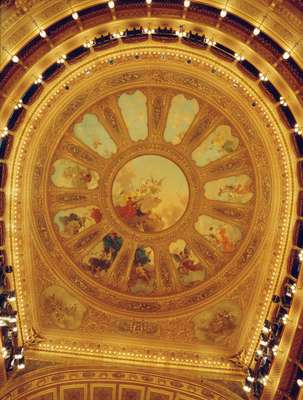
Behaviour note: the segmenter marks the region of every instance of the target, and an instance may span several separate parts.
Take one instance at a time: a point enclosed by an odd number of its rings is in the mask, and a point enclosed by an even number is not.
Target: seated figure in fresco
[[[184,240],[178,240],[170,245],[169,250],[172,256],[175,265],[177,270],[177,274],[180,281],[182,285],[190,287],[197,284],[205,279],[206,272],[205,268],[189,247]]]
[[[202,235],[211,243],[215,246],[220,250],[227,253],[233,252],[236,248],[238,242],[242,237],[241,231],[238,227],[228,224],[220,220],[210,217],[206,215],[200,215],[198,220],[195,224],[195,229]]]
[[[51,178],[54,184],[58,187],[72,188],[85,189],[95,189],[98,185],[99,176],[98,173],[80,165],[70,160],[66,159],[59,159],[54,162],[53,167],[53,172]]]
[[[218,312],[218,313],[214,315],[207,326],[200,326],[199,330],[205,331],[208,333],[218,335],[222,334],[223,331],[225,335],[227,335],[233,332],[233,331],[236,327],[236,319],[234,315],[229,311],[225,310],[223,310]]]
[[[100,209],[88,207],[89,208],[80,208],[73,211],[61,211],[56,215],[55,220],[59,227],[60,234],[65,237],[70,237],[79,233],[95,223],[99,223],[102,219],[102,215]]]
[[[129,285],[130,291],[134,294],[143,295],[147,295],[151,293],[154,289],[155,279],[155,274],[153,262],[153,251],[151,248],[142,246],[137,248],[135,254],[130,276]]]
[[[161,190],[162,180],[158,181],[152,178],[148,178],[140,184],[140,186],[135,190],[127,192],[123,191],[120,194],[119,205],[116,206],[116,210],[120,217],[125,220],[126,223],[132,227],[144,232],[152,232],[161,229],[164,224],[160,216],[154,213],[153,209],[157,207],[161,203],[161,199],[157,195]]]
[[[121,248],[123,243],[123,239],[115,231],[106,235],[102,240],[101,246],[99,245],[92,249],[92,251],[85,257],[84,261],[84,265],[95,275],[99,275],[108,270],[112,264]]]

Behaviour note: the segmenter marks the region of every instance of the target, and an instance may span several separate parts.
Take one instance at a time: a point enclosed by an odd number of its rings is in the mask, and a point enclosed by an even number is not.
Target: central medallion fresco
[[[189,190],[187,181],[183,173],[177,165],[166,158],[156,155],[144,155],[136,158],[130,161],[120,169],[114,181],[112,193],[114,207],[120,218],[130,227],[141,232],[156,232],[164,230],[175,224],[183,215],[188,203],[189,195]]]

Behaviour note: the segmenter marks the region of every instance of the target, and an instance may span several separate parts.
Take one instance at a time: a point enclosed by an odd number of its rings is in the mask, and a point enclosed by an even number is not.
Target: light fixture
[[[43,81],[43,77],[40,73],[39,75],[35,81],[33,82],[37,85],[38,85],[42,83]]]
[[[282,318],[282,321],[285,326],[289,320],[288,318],[289,318],[288,314],[284,314]]]
[[[289,59],[290,55],[291,54],[287,51],[285,51],[282,56],[283,59],[285,60]]]
[[[226,9],[222,9],[220,12],[220,17],[222,18],[226,17],[227,13]]]
[[[64,64],[64,63],[66,59],[66,55],[63,55],[57,59],[57,63],[60,64]]]
[[[77,12],[73,12],[72,14],[72,18],[75,20],[78,20],[79,18],[79,14]]]
[[[115,2],[113,0],[109,0],[111,1],[108,1],[108,6],[110,9],[114,9],[115,7]]]
[[[212,39],[210,39],[206,37],[204,40],[204,42],[210,46],[215,46],[216,44],[216,42]]]
[[[47,36],[47,34],[45,30],[40,30],[39,34],[42,38],[46,38]]]
[[[190,0],[184,0],[184,6],[185,8],[189,8],[191,3]]]
[[[262,73],[261,71],[259,74],[259,77],[262,82],[263,81],[268,81],[268,79],[267,75]]]
[[[84,44],[83,46],[86,48],[90,48],[94,46],[95,44],[95,40],[91,39],[93,40],[87,40]]]
[[[255,36],[259,35],[260,31],[260,28],[259,27],[255,27],[253,31],[253,35]]]
[[[0,137],[3,138],[8,135],[8,130],[9,132],[8,127],[4,127],[2,131],[1,132]]]
[[[22,357],[19,361],[17,367],[17,369],[24,369],[25,367],[25,363],[23,355]]]
[[[239,53],[235,53],[234,56],[237,61],[243,61],[244,60],[244,56],[240,55]]]
[[[302,135],[303,129],[297,122],[294,127],[295,134],[296,132],[298,135]],[[302,261],[303,261],[303,249],[301,249],[299,253],[299,260]]]
[[[243,389],[244,391],[248,393],[251,392],[251,387],[247,386],[249,385],[244,384]]]
[[[261,340],[260,342],[260,346],[261,345],[265,347],[268,345],[268,342],[264,340]]]
[[[280,96],[280,100],[279,101],[282,106],[287,106],[287,102],[285,100],[282,96]]]
[[[21,98],[16,105],[14,107],[15,110],[20,109],[22,108],[23,104],[23,102]]]
[[[13,55],[11,59],[14,63],[18,63],[20,60],[18,56],[17,55]]]
[[[152,0],[146,0],[146,4],[149,5],[153,4],[152,3]]]
[[[297,379],[297,381],[296,381],[298,386],[301,387],[303,386],[303,379],[299,379],[301,378]]]

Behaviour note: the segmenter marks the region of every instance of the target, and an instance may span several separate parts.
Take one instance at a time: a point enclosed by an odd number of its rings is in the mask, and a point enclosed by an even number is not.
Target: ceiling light
[[[20,60],[18,56],[17,55],[13,55],[12,57],[12,61],[15,63],[18,63]]]
[[[303,131],[302,127],[299,126],[297,122],[294,127],[295,134],[296,132],[299,135],[301,135]],[[302,261],[303,261],[303,249],[301,249],[301,251],[299,253],[299,260]]]
[[[72,14],[72,18],[75,20],[79,19],[79,14],[77,12],[73,12]]]
[[[1,132],[0,137],[3,138],[8,135],[8,129],[9,128],[5,127],[4,128]]]
[[[109,0],[111,1],[108,1],[108,6],[110,9],[114,9],[115,5],[114,1],[113,0]]]
[[[66,59],[66,55],[63,55],[57,59],[57,63],[60,64],[64,64],[64,63]]]
[[[45,30],[40,30],[39,34],[42,38],[46,38],[47,36],[47,34]]]
[[[284,60],[286,60],[290,57],[290,53],[287,51],[285,51],[282,56]]]
[[[95,45],[95,41],[93,40],[87,40],[84,44],[83,46],[86,48],[90,48],[94,46]]]
[[[239,53],[235,53],[235,55],[234,56],[237,61],[243,61],[244,60],[244,56],[240,55]]]
[[[189,7],[191,2],[189,1],[191,0],[184,0],[184,7],[187,8]]]
[[[146,0],[146,4],[151,5],[152,4],[152,0]]]
[[[223,18],[226,17],[227,13],[226,9],[222,9],[220,12],[220,16]]]
[[[249,387],[249,386],[245,384],[243,387],[243,390],[248,393],[251,391],[251,387]]]
[[[43,80],[43,77],[40,73],[39,75],[35,81],[34,82],[36,85],[41,84]]]
[[[255,27],[253,31],[253,35],[255,36],[259,35],[260,31],[261,30],[257,27]]]
[[[280,100],[279,101],[282,106],[287,106],[287,102],[285,100],[282,96],[280,96]]]
[[[262,82],[263,81],[268,81],[268,79],[267,75],[262,73],[261,71],[259,74],[259,77]]]
[[[22,99],[20,99],[17,104],[16,104],[14,108],[15,110],[20,109],[22,108],[23,104],[23,103]]]

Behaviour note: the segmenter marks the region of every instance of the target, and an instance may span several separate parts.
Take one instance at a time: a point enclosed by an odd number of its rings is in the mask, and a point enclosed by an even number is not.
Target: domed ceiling
[[[298,185],[295,174],[297,159],[291,152],[291,137],[280,122],[276,109],[267,99],[259,86],[237,69],[211,52],[191,49],[180,42],[176,44],[153,41],[148,37],[144,43],[130,42],[98,53],[92,50],[87,58],[66,66],[57,78],[42,84],[47,88],[35,102],[22,123],[22,132],[14,137],[14,145],[10,161],[8,221],[11,232],[8,248],[13,263],[22,338],[29,356],[49,361],[60,357],[88,362],[113,361],[119,365],[168,369],[172,374],[181,369],[202,384],[204,379],[223,379],[231,391],[212,398],[239,398],[231,382],[243,380],[243,368],[252,362],[272,296],[281,281],[281,272],[286,270],[286,258],[292,246],[290,236],[297,217],[296,200]],[[156,399],[142,391],[140,399]],[[118,383],[113,373],[113,389],[119,391]],[[86,393],[94,383],[87,382]],[[46,57],[55,56],[52,48]],[[50,64],[44,60],[42,71]]]
[[[159,360],[169,357],[172,361],[226,368],[229,357],[240,351],[264,314],[264,310],[255,299],[260,294],[269,302],[275,272],[281,256],[280,247],[287,227],[284,220],[291,197],[282,189],[288,184],[285,173],[288,163],[283,142],[266,107],[241,79],[219,63],[205,59],[193,58],[190,53],[159,50],[137,51],[132,54],[121,52],[116,58],[100,59],[79,69],[60,82],[39,106],[20,141],[17,169],[14,219],[18,238],[17,255],[21,270],[26,266],[31,268],[32,282],[26,284],[24,293],[31,289],[34,303],[30,306],[29,297],[24,297],[24,334],[29,337],[32,327],[43,337],[53,338],[38,345],[46,349],[61,349],[81,353],[88,346],[83,336],[88,338],[93,354],[119,354],[115,347],[122,337],[129,337],[130,344],[124,346],[124,356],[137,349],[137,357],[153,357]],[[139,349],[148,343],[150,348],[145,355]],[[96,335],[101,335],[103,344],[100,348]],[[278,218],[282,228],[271,223]],[[251,346],[242,357],[250,357]],[[25,312],[33,306],[33,314]],[[271,258],[271,267],[264,268]],[[272,197],[273,185],[277,194]]]

